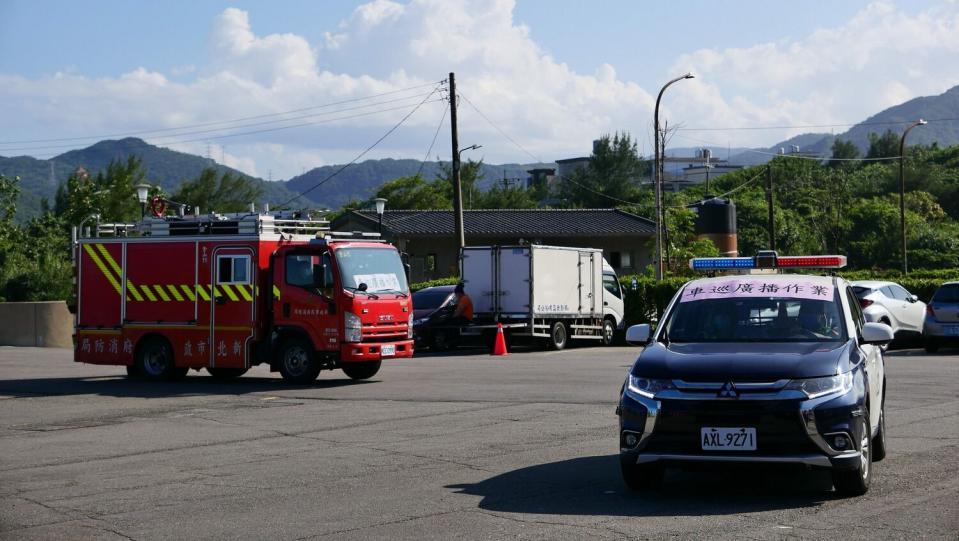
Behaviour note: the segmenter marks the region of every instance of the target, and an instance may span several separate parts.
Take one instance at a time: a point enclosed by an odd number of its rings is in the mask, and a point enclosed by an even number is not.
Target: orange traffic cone
[[[508,355],[502,323],[498,323],[497,333],[493,350],[491,355],[496,356],[504,356]]]

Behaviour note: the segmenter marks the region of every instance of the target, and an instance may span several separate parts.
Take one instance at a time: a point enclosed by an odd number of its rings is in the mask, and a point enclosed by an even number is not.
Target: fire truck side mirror
[[[314,287],[322,291],[326,289],[332,285],[326,283],[326,266],[322,264],[318,264],[313,266],[313,277]]]

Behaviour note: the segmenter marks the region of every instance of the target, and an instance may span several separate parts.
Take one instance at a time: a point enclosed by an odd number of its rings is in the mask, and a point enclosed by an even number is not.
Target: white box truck
[[[537,245],[518,246],[464,247],[461,256],[461,276],[474,307],[474,323],[463,330],[464,334],[482,332],[503,323],[504,331],[511,335],[540,338],[552,349],[563,349],[570,339],[594,340],[607,345],[612,343],[614,330],[622,326],[623,302],[618,280],[598,249]]]

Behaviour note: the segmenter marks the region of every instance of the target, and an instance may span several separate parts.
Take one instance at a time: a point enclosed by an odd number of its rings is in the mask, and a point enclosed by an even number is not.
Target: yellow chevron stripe
[[[176,301],[183,301],[184,299],[179,293],[177,289],[174,285],[166,285],[167,289],[172,295]]]
[[[238,290],[245,301],[252,301],[253,299],[250,290],[247,289],[252,287],[251,286],[245,285],[235,285],[236,289]]]
[[[232,288],[229,284],[221,284],[220,286],[226,293],[230,300],[234,301],[238,301],[239,297],[235,294]]]
[[[101,271],[117,292],[119,294],[121,293],[121,289],[120,285],[110,271],[107,269],[105,264],[103,263],[89,244],[84,244],[84,249],[94,263]]]
[[[195,285],[196,291],[199,297],[204,301],[210,301],[210,298],[208,294],[204,285],[197,284]]]
[[[136,301],[141,301],[144,299],[130,280],[127,280],[127,291],[132,294]]]
[[[211,284],[211,285],[206,286],[210,288],[211,296],[211,298],[214,298],[223,296],[223,295],[220,291],[220,289],[215,286]]]
[[[166,294],[161,285],[154,285],[153,287],[163,301],[169,301],[170,299]]]
[[[272,286],[273,295],[276,299],[280,299],[281,295],[279,288],[275,285]]]
[[[122,272],[119,266],[109,253],[103,244],[96,244],[95,246],[102,256],[103,258],[110,266],[116,274],[117,278],[118,277],[122,276]]]
[[[141,285],[140,288],[149,301],[154,302],[158,299],[153,295],[153,294],[148,285]]]
[[[181,284],[181,288],[183,292],[189,300],[190,301],[195,301],[195,297],[193,293],[190,289],[186,284]]]

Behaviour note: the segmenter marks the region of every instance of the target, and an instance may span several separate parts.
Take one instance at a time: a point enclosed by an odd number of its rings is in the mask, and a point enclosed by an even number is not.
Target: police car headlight
[[[638,377],[629,374],[628,379],[627,391],[631,392],[647,398],[654,398],[656,394],[664,390],[673,388],[673,384],[670,380],[660,379],[654,379]]]
[[[362,323],[360,317],[348,311],[344,312],[344,338],[346,342],[361,342],[362,330]]]
[[[804,393],[810,399],[833,394],[844,394],[852,389],[853,385],[853,375],[851,371],[840,375],[825,377],[793,380],[787,385],[786,389],[798,390]]]

